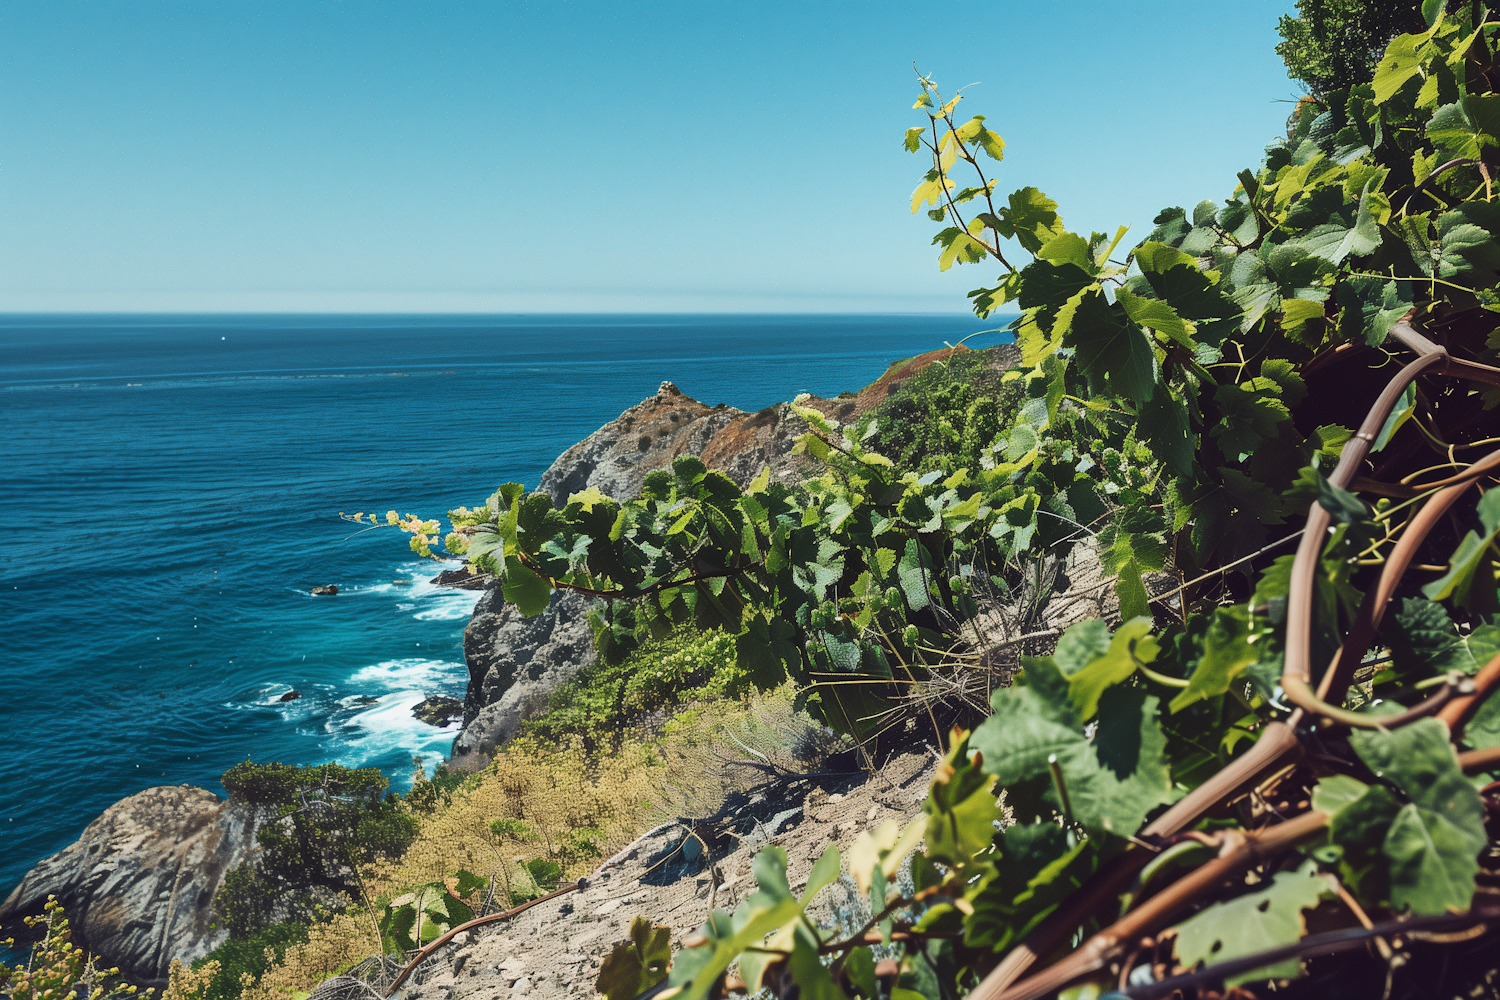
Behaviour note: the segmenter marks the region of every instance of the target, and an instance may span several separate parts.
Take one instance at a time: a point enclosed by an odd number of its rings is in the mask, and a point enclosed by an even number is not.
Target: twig
[[[1363,946],[1368,940],[1421,929],[1472,926],[1478,923],[1482,926],[1500,916],[1500,910],[1483,910],[1460,914],[1446,914],[1429,917],[1391,920],[1380,924],[1308,936],[1293,944],[1217,964],[1196,972],[1165,979],[1124,991],[1124,995],[1132,1000],[1155,1000],[1180,990],[1185,995],[1194,988],[1295,957],[1309,955],[1329,955]]]
[[[399,973],[383,995],[388,999],[424,960],[460,933],[477,926],[508,919],[533,906],[573,891],[580,891],[588,886],[587,879],[579,879],[575,883],[559,888],[548,894],[497,914],[479,917],[451,929],[418,952]]]

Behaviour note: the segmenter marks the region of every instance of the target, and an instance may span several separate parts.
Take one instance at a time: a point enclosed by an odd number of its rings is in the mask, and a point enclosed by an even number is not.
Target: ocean
[[[0,758],[0,896],[36,861],[68,844],[109,804],[149,786],[190,783],[222,793],[219,775],[243,759],[378,767],[404,789],[419,757],[431,771],[456,734],[416,721],[409,709],[427,695],[463,696],[466,680],[460,639],[477,594],[436,588],[427,582],[443,566],[413,556],[394,527],[356,533],[337,513],[394,509],[436,517],[459,505],[481,503],[503,481],[534,485],[555,456],[670,380],[694,398],[753,411],[807,390],[824,396],[861,388],[896,361],[986,328],[971,317],[859,316],[372,317],[368,316],[0,316],[0,432],[5,442],[0,507],[8,527],[0,557],[0,697],[13,748]],[[312,596],[312,587],[337,584],[337,597]]]

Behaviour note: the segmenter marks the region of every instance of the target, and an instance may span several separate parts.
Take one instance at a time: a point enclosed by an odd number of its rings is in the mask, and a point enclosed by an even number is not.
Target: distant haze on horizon
[[[992,2],[924,10],[882,0],[731,5],[595,2],[205,4],[172,0],[10,0],[0,12],[0,312],[685,313],[964,313],[967,290],[992,282],[998,269],[987,263],[939,272],[930,239],[940,226],[908,211],[911,191],[930,162],[901,150],[902,130],[925,120],[914,110],[914,61],[948,93],[974,81],[959,117],[982,114],[1007,143],[999,191],[1034,185],[1058,201],[1066,224],[1084,233],[1131,226],[1127,244],[1145,237],[1161,207],[1224,199],[1282,128],[1298,89],[1274,53],[1276,21],[1293,0],[1140,4]]]

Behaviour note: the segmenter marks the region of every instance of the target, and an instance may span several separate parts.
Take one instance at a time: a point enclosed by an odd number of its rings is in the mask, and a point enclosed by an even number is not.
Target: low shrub
[[[72,932],[63,907],[53,896],[49,896],[41,915],[23,918],[26,928],[41,935],[31,946],[28,961],[12,966],[0,963],[0,994],[12,1000],[73,1000],[77,996],[89,1000],[118,1000],[137,995],[138,988],[119,980],[119,968],[100,968],[94,958],[72,942]],[[3,939],[0,945],[13,946],[14,940]],[[141,995],[149,997],[153,991],[147,990]]]
[[[579,737],[588,750],[617,749],[628,731],[636,728],[652,714],[698,700],[738,699],[749,693],[749,674],[736,663],[734,638],[720,630],[702,631],[686,626],[659,640],[648,643],[615,665],[599,660],[552,694],[546,714],[523,725],[523,734],[555,742]]]
[[[360,797],[376,796],[387,788],[388,782],[377,768],[351,769],[332,763],[309,766],[290,765],[278,763],[257,764],[247,760],[224,773],[220,781],[231,799],[259,804],[288,805],[297,799],[298,793],[318,792],[326,796]]]
[[[981,468],[984,449],[992,443],[1002,428],[1010,427],[1026,395],[1020,381],[1003,382],[1004,366],[999,359],[1000,347],[980,350],[957,352],[947,361],[933,363],[902,383],[859,428],[861,434],[874,422],[875,432],[866,443],[869,449],[891,458],[898,467],[923,473],[937,469]]]
[[[270,967],[283,959],[289,946],[308,940],[307,925],[292,920],[268,926],[244,938],[232,937],[208,954],[192,963],[192,969],[206,975],[206,981],[201,982],[195,1000],[237,1000],[248,986],[258,983]]]

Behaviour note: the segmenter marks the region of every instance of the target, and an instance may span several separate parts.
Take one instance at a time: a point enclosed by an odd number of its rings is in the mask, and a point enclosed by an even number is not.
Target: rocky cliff
[[[808,429],[785,402],[751,414],[725,405],[710,407],[688,396],[670,382],[663,382],[655,395],[629,409],[562,454],[543,475],[539,487],[561,506],[571,494],[593,487],[618,498],[637,496],[647,474],[688,453],[745,485],[768,466],[775,478],[800,479],[802,459],[791,454],[796,438]],[[555,594],[548,610],[526,620],[492,588],[477,604],[463,640],[470,677],[465,702],[464,727],[453,745],[453,766],[466,770],[482,766],[493,752],[515,735],[524,721],[545,711],[549,695],[594,660],[594,648],[587,618],[591,602],[577,594]],[[859,392],[832,399],[810,398],[809,404],[844,422],[872,412],[910,376],[953,353],[945,348],[893,364],[882,377]],[[1019,360],[1012,348],[1002,350],[995,363],[1006,368]]]
[[[227,930],[215,926],[212,902],[227,873],[257,854],[255,835],[263,811],[254,805],[226,801],[205,790],[185,785],[151,788],[116,803],[91,823],[77,842],[35,866],[0,906],[0,926],[11,932],[21,916],[38,912],[50,894],[63,902],[78,944],[103,957],[136,984],[164,987],[172,960],[188,963],[208,953],[227,937]]]

